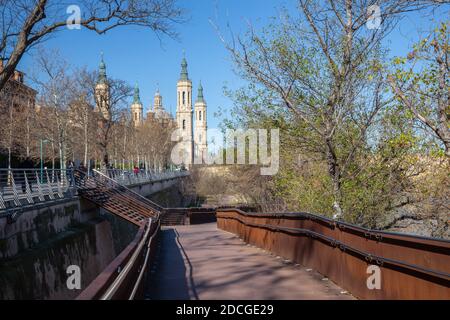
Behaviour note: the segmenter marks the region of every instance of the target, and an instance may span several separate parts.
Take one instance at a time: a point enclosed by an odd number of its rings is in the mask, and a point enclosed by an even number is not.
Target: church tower
[[[200,81],[197,97],[195,104],[194,110],[195,116],[195,128],[194,132],[195,146],[195,156],[198,162],[202,164],[207,155],[207,116],[206,111],[207,107],[206,102],[203,95],[203,87]]]
[[[154,112],[156,112],[162,110],[163,110],[162,99],[162,97],[159,91],[159,88],[158,88],[155,94],[154,99]]]
[[[137,83],[136,83],[134,91],[134,97],[133,102],[131,106],[131,110],[132,120],[135,127],[136,127],[140,126],[143,122],[143,106],[140,100],[139,88],[138,87]]]
[[[109,95],[109,86],[106,73],[106,66],[103,59],[103,52],[101,55],[101,61],[99,67],[98,79],[95,88],[95,101],[96,105],[95,107],[95,111],[100,112],[105,120],[110,120],[111,116],[110,114]]]
[[[192,98],[192,82],[188,79],[187,63],[184,56],[181,65],[181,72],[179,81],[177,83],[177,110],[176,114],[177,122],[177,127],[181,132],[183,144],[183,150],[185,154],[185,164],[189,165],[193,163],[193,121]]]

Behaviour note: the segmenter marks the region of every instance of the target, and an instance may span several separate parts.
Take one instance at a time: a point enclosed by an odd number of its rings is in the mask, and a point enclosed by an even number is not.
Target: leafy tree
[[[397,128],[393,131],[395,121],[409,123],[402,113],[388,112],[396,104],[386,80],[387,52],[382,46],[382,40],[395,26],[403,12],[424,8],[429,2],[386,1],[382,3],[382,28],[373,30],[366,28],[368,2],[364,1],[299,1],[300,18],[293,18],[286,13],[258,33],[251,26],[245,37],[234,37],[229,41],[219,34],[235,63],[237,73],[250,83],[249,88],[234,93],[236,110],[234,120],[226,125],[242,125],[250,127],[278,127],[282,130],[281,171],[274,179],[277,192],[291,208],[324,212],[334,211],[334,216],[369,226],[375,226],[379,223],[380,213],[385,213],[398,205],[396,200],[409,188],[410,177],[417,174],[409,167],[418,160],[414,154],[418,141],[415,133],[408,128]]]
[[[394,65],[397,67],[394,73],[390,75],[389,82],[396,97],[413,115],[418,122],[429,132],[440,141],[444,149],[445,154],[450,160],[450,43],[449,22],[442,22],[434,31],[431,35],[423,39],[414,45],[413,51],[405,58],[397,57],[394,61]]]

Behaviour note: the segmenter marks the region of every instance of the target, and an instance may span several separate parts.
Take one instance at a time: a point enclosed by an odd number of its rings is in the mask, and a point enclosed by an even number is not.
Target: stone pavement
[[[291,299],[353,299],[353,297],[326,278],[314,271],[298,265],[293,264],[260,249],[247,245],[233,234],[217,229],[216,223],[199,225],[164,227],[161,234],[161,245],[156,264],[152,266],[151,277],[147,284],[146,293],[146,299],[198,299],[203,300],[212,299],[249,300],[260,299],[264,300]]]

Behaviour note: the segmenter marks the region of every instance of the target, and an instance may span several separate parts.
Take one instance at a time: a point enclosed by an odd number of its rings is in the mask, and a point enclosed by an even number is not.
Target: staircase
[[[161,224],[167,226],[180,225],[184,225],[185,223],[185,218],[187,214],[187,210],[182,208],[178,208],[180,209],[166,209],[162,215],[161,216]]]
[[[95,169],[89,174],[78,170],[74,170],[74,178],[76,187],[80,196],[92,202],[110,212],[136,225],[141,226],[145,225],[150,217],[155,218],[159,218],[160,214],[164,209],[160,206],[111,179]]]

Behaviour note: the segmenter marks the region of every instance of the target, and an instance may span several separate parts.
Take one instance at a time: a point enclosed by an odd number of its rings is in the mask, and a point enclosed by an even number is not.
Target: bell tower
[[[195,152],[196,162],[203,163],[207,155],[207,112],[206,114],[207,105],[203,95],[203,87],[200,81],[197,97],[195,104],[194,110],[195,116],[195,131],[194,129]]]
[[[193,139],[193,121],[192,98],[192,83],[188,76],[187,62],[184,56],[181,65],[181,71],[180,78],[177,83],[177,113],[176,111],[177,127],[181,133],[183,145],[183,150],[184,154],[183,158],[185,163],[184,164],[188,166],[193,163],[193,151],[194,146]]]
[[[109,101],[110,103],[109,90],[109,86],[106,73],[106,66],[103,57],[103,51],[101,54],[101,61],[99,67],[98,77],[97,82],[95,88],[95,111],[100,112],[105,120],[110,120],[111,116],[110,115],[110,108]]]
[[[143,122],[143,106],[140,100],[139,88],[137,84],[138,83],[136,83],[134,91],[134,97],[133,102],[131,106],[131,110],[133,125],[136,127],[140,126]]]

